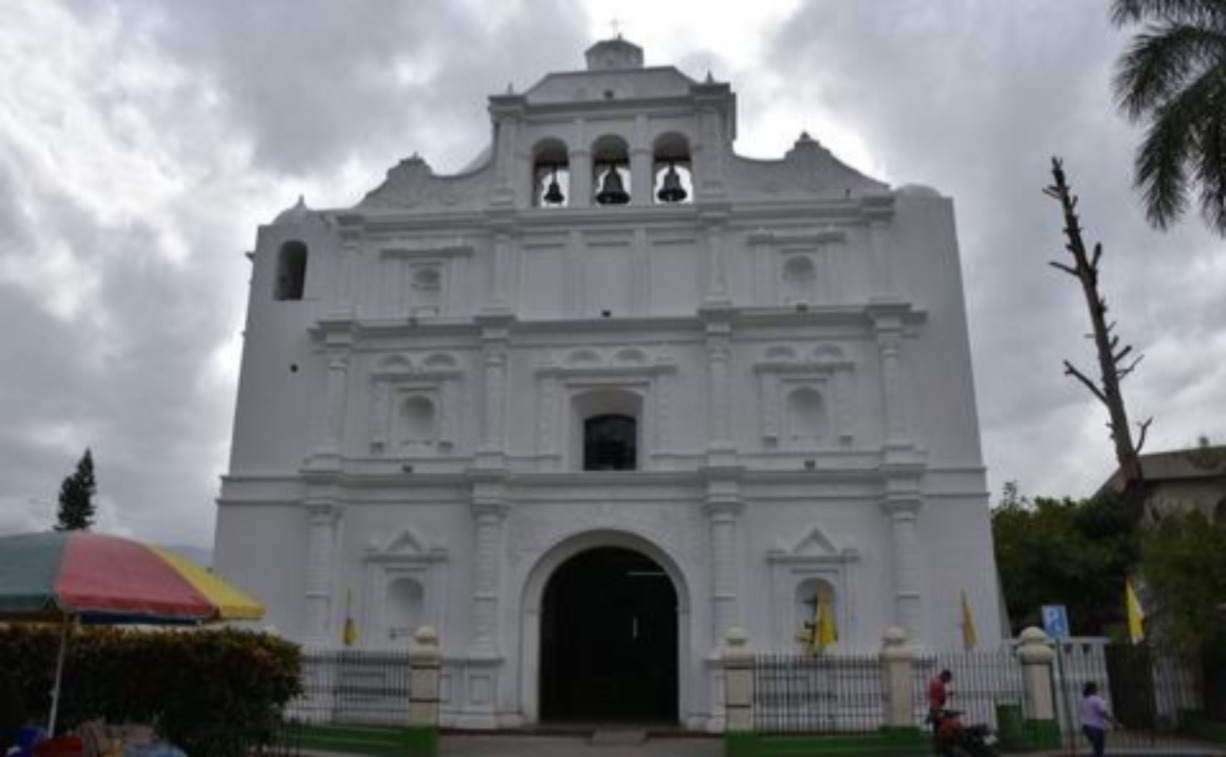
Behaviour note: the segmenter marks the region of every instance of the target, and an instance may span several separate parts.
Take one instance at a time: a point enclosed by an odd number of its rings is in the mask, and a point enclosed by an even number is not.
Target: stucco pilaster
[[[334,640],[331,627],[336,566],[335,557],[338,527],[344,508],[330,499],[308,500],[306,507],[308,518],[308,543],[306,581],[307,587],[306,592],[307,616],[306,641],[310,644],[325,646],[330,645]]]
[[[738,571],[737,534],[743,506],[739,478],[739,469],[710,471],[708,479],[704,511],[707,516],[711,565],[712,619],[712,642],[716,645],[731,628],[741,625]]]
[[[703,219],[705,231],[703,239],[705,250],[707,278],[704,298],[707,305],[726,305],[729,301],[727,282],[727,268],[725,244],[726,214],[717,212],[706,214]]]
[[[504,545],[504,527],[507,509],[502,482],[481,481],[474,484],[472,509],[474,545],[473,595],[472,599],[473,613],[471,652],[474,656],[493,657],[499,654],[499,630],[498,626],[500,595],[500,566],[505,564]]]
[[[731,333],[731,326],[725,318],[708,323],[706,341],[709,375],[708,422],[708,452],[720,455],[733,453],[732,430]],[[712,464],[725,464],[732,461],[722,459]]]
[[[327,359],[327,370],[324,404],[315,452],[316,456],[333,457],[339,456],[343,430],[345,421],[349,356],[339,352],[332,352]]]
[[[882,507],[889,523],[894,595],[894,624],[905,630],[910,638],[917,638],[921,620],[921,567],[918,531],[918,515],[922,506],[922,500],[918,492],[887,491]]]
[[[900,320],[895,317],[878,317],[875,321],[877,340],[879,353],[884,423],[885,446],[890,447],[908,446],[907,431],[907,412],[903,391],[903,372],[902,349],[903,328]]]
[[[505,323],[487,326],[482,333],[483,397],[481,412],[481,439],[478,451],[478,467],[501,468],[505,462],[504,440],[504,420],[507,373],[508,330]]]
[[[650,148],[643,146],[631,148],[630,155],[631,189],[631,205],[645,206],[653,204],[654,199],[652,195],[653,181],[653,158]]]
[[[592,183],[593,175],[592,159],[590,150],[583,148],[570,149],[569,156],[569,177],[570,195],[567,202],[570,207],[585,207],[590,206],[593,193]]]

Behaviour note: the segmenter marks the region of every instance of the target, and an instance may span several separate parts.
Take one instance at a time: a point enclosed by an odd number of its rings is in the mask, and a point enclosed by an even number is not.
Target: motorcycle
[[[988,724],[965,725],[961,720],[961,712],[956,710],[942,710],[938,718],[936,733],[938,753],[943,757],[998,757],[997,737]]]

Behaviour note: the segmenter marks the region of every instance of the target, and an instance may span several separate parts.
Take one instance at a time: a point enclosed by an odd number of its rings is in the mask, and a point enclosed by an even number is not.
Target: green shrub
[[[88,628],[72,631],[67,649],[58,721],[68,727],[99,716],[112,723],[139,722],[154,723],[164,738],[184,748],[192,757],[219,757],[234,751],[223,746],[229,740],[218,737],[224,733],[269,733],[280,720],[285,706],[300,690],[300,654],[297,646],[268,635],[230,629],[177,631]],[[0,669],[10,671],[30,713],[48,713],[59,634],[55,627],[13,627],[0,630]]]

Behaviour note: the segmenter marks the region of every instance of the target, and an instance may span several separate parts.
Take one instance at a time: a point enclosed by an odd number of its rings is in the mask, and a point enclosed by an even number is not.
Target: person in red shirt
[[[943,668],[938,675],[931,680],[928,687],[927,696],[929,713],[928,717],[933,729],[934,741],[938,741],[939,730],[942,720],[942,712],[945,708],[949,693],[949,685],[953,677],[951,671]],[[939,742],[936,747],[939,751]]]

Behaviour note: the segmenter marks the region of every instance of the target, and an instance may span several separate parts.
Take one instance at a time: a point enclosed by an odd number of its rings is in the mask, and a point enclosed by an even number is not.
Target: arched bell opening
[[[653,149],[653,201],[658,204],[693,203],[693,189],[692,162],[688,138],[681,134],[672,132],[660,136],[655,142]]]
[[[577,553],[558,566],[546,584],[541,605],[539,690],[541,721],[624,722],[674,724],[678,721],[679,606],[678,593],[665,567],[644,553],[619,546],[600,546]]]
[[[610,134],[597,139],[592,148],[594,200],[598,205],[624,205],[630,202],[631,175],[628,145],[622,138]]]
[[[533,148],[533,185],[532,190],[533,206],[551,208],[564,207],[570,204],[570,187],[569,154],[567,147],[562,141],[555,139],[548,139],[540,142]]]

